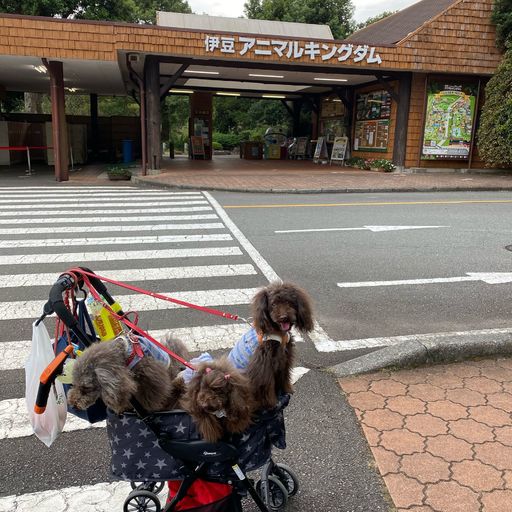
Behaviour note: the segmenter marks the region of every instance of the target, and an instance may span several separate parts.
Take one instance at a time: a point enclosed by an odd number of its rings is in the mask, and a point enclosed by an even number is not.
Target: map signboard
[[[468,159],[471,146],[473,124],[475,113],[477,86],[473,84],[444,84],[432,82],[429,87],[427,101],[422,152],[422,159],[441,159],[445,158],[460,159]]]

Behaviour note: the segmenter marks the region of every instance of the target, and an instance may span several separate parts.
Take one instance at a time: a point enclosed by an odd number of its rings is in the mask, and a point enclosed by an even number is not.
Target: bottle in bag
[[[123,325],[104,307],[102,303],[96,300],[92,297],[87,298],[87,304],[95,330],[101,341],[108,341],[113,339],[123,332]],[[112,310],[117,313],[123,308],[115,301],[114,304],[110,305]]]

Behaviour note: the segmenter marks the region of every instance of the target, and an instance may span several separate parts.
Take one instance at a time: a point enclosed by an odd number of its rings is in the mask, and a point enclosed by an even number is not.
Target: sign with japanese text
[[[427,101],[423,144],[422,155],[423,159],[440,159],[445,158],[468,159],[471,145],[477,90],[477,86],[472,84],[441,84],[433,82],[429,86]]]
[[[348,144],[348,137],[335,137],[334,142],[331,154],[331,161],[344,161]]]
[[[356,98],[356,118],[354,138],[354,149],[362,151],[387,151],[389,135],[389,120],[391,113],[391,96],[388,91],[381,90],[362,94],[358,94]]]
[[[225,54],[237,54],[241,56],[276,56],[284,60],[295,60],[305,56],[314,61],[318,57],[323,61],[336,60],[340,62],[354,63],[363,62],[370,64],[381,64],[382,60],[375,47],[371,47],[367,45],[355,45],[348,43],[335,43],[310,41],[305,43],[295,40],[268,39],[239,36],[228,36],[206,35],[205,40],[205,52]]]

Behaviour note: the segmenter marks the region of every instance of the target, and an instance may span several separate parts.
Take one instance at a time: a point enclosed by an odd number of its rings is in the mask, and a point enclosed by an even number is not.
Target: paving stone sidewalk
[[[340,384],[359,421],[398,512],[510,512],[512,508],[512,358],[495,358],[397,371],[385,371],[340,379]]]

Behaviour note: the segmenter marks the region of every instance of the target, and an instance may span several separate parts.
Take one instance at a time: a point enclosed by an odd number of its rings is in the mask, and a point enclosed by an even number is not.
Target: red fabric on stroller
[[[194,510],[192,509],[213,511],[222,510],[214,506],[217,504],[226,503],[225,499],[230,497],[233,492],[233,487],[228,484],[214,482],[197,479],[192,484],[187,493],[179,502],[173,510],[177,511]],[[171,480],[167,482],[169,489],[169,493],[167,503],[176,495],[181,484],[181,480]],[[212,508],[206,508],[209,504]]]

